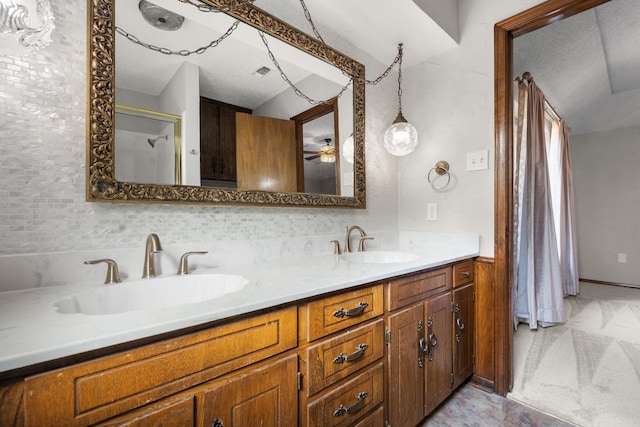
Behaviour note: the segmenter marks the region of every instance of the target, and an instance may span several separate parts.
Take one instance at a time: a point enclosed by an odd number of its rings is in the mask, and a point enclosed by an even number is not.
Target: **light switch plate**
[[[472,152],[467,153],[467,171],[481,170],[485,170],[489,169],[488,158],[489,154],[489,150],[482,150],[478,151]]]

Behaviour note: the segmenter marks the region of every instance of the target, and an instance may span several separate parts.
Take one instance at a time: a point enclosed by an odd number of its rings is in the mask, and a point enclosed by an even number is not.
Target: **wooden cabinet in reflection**
[[[233,186],[237,179],[236,162],[236,112],[251,113],[250,109],[240,107],[201,97],[200,102],[200,172],[203,186],[209,183],[218,186]]]

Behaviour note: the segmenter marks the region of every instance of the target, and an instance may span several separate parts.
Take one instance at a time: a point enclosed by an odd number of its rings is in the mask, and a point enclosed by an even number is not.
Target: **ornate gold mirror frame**
[[[235,0],[203,0],[213,6],[225,10],[234,17],[338,68],[353,78],[354,118],[354,197],[300,193],[285,193],[191,186],[144,184],[116,181],[114,171],[115,67],[114,60],[115,23],[114,0],[88,0],[88,132],[86,201],[119,202],[198,203],[213,204],[296,206],[350,208],[366,208],[364,141],[365,113],[364,66],[312,37],[305,34],[247,2]]]

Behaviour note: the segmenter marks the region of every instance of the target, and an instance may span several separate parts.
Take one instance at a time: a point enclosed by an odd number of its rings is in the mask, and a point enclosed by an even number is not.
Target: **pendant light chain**
[[[154,51],[167,55],[176,55],[185,57],[194,54],[203,54],[210,48],[217,47],[221,42],[232,34],[241,22],[237,19],[232,25],[222,36],[206,45],[194,50],[185,50],[176,51],[163,47],[159,47],[142,41],[137,37],[121,28],[116,26],[115,30],[122,35],[135,44],[139,45],[148,49]]]
[[[324,44],[326,45],[322,37],[315,26],[310,13],[304,1],[305,0],[300,0],[301,5],[303,9],[305,17],[309,24],[310,24],[313,31],[318,40],[319,40]]]
[[[402,44],[400,44],[398,53],[392,62],[382,74],[374,80],[369,80],[362,78],[358,78],[350,75],[343,70],[343,74],[344,74],[350,78],[354,78],[367,84],[376,85],[385,78],[386,78],[395,65],[399,62],[401,62],[402,56]],[[304,11],[305,17],[312,29],[317,39],[322,42],[326,47],[327,45],[318,31],[313,21],[310,13],[304,1],[305,0],[300,0],[301,5]],[[187,0],[179,0],[182,1],[189,1]]]
[[[403,45],[401,42],[398,46],[398,55],[397,57],[399,58],[398,63],[399,67],[398,68],[398,97],[399,113],[402,114],[402,85],[401,87],[402,81],[402,67],[403,49]]]
[[[269,57],[274,65],[279,71],[283,80],[289,85],[296,95],[304,99],[308,102],[313,105],[326,104],[329,100],[318,101],[311,98],[305,94],[298,88],[295,85],[288,77],[282,69],[280,65],[274,55],[270,49],[266,36],[264,32],[260,30],[258,30],[260,36],[267,50]],[[334,98],[339,98],[348,88],[351,85],[352,81],[351,78],[344,87],[340,91]]]

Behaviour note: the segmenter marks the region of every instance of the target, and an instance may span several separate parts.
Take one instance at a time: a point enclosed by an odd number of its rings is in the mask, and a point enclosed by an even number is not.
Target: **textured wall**
[[[57,25],[53,35],[54,43],[42,52],[21,57],[0,57],[0,253],[5,255],[121,247],[142,247],[147,233],[158,232],[165,244],[204,241],[324,235],[343,232],[345,226],[356,223],[365,227],[369,233],[397,230],[397,162],[381,148],[381,134],[395,115],[394,82],[390,79],[375,87],[368,87],[366,96],[367,120],[366,134],[367,178],[367,210],[358,210],[162,205],[85,203],[86,85],[86,0],[52,1]],[[384,66],[363,56],[357,49],[347,45],[337,37],[325,37],[329,42],[367,65],[367,77],[380,72]]]
[[[399,161],[399,228],[404,229],[466,233],[481,233],[481,255],[493,257],[494,243],[494,120],[493,28],[494,24],[542,2],[538,0],[503,1],[499,0],[460,0],[458,4],[460,36],[459,46],[446,53],[403,71],[403,84],[412,90],[404,90],[404,116],[417,127],[420,143],[415,153]],[[445,193],[434,191],[427,182],[427,172],[440,160],[447,160],[451,166],[452,182]],[[466,171],[467,152],[489,149],[489,169],[481,171]],[[427,203],[438,203],[438,221],[427,221]]]
[[[640,186],[640,170],[637,165],[640,154],[640,127],[637,126],[608,131],[572,136],[570,141],[575,197],[578,246],[579,276],[583,278],[613,282],[640,285]],[[627,253],[627,263],[618,263],[618,253]]]

